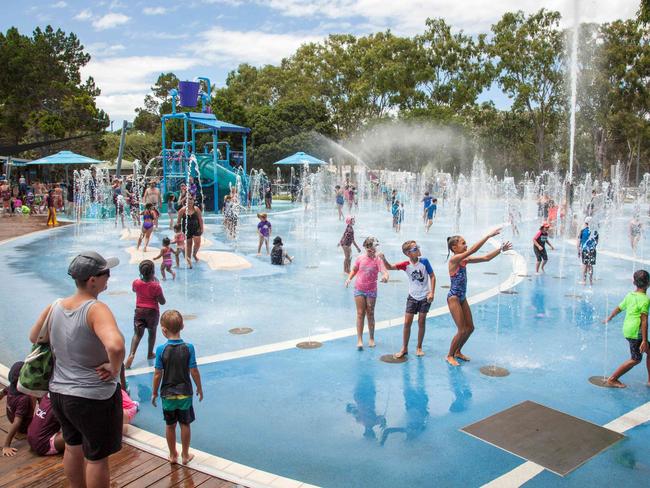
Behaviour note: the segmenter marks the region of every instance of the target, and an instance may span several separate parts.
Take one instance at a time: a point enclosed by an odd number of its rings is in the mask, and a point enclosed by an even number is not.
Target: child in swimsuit
[[[344,197],[343,192],[341,189],[340,185],[336,185],[335,187],[336,197],[336,203],[338,211],[338,216],[339,220],[343,220],[344,218],[343,211],[344,201]]]
[[[363,350],[363,339],[364,319],[367,315],[369,338],[369,347],[375,347],[374,334],[375,325],[374,312],[377,295],[377,278],[379,273],[382,272],[382,282],[388,282],[388,274],[382,260],[377,256],[378,240],[372,237],[367,237],[362,246],[366,249],[366,254],[358,257],[355,262],[351,272],[345,282],[347,288],[356,275],[357,278],[355,284],[354,296],[357,313],[357,350]]]
[[[165,281],[166,279],[165,271],[170,272],[174,281],[177,274],[172,270],[172,257],[175,253],[171,247],[171,240],[167,237],[162,238],[162,247],[159,254],[152,259],[156,260],[162,258],[161,270],[162,280]]]
[[[458,359],[469,362],[470,358],[462,354],[461,349],[474,330],[473,320],[470,308],[466,298],[467,282],[466,267],[468,263],[488,262],[501,253],[512,249],[512,243],[504,242],[499,248],[484,255],[476,257],[471,257],[486,243],[488,239],[499,234],[501,230],[500,228],[491,232],[469,248],[464,238],[458,235],[447,237],[448,253],[454,253],[449,260],[450,288],[447,299],[448,306],[453,319],[458,329],[456,334],[452,340],[446,360],[451,366],[459,366]]]
[[[175,255],[176,263],[176,267],[179,268],[179,255],[182,253],[185,257],[185,249],[186,237],[182,230],[181,224],[175,224],[174,227],[175,236],[173,241],[176,245]]]
[[[153,231],[155,216],[153,212],[153,204],[147,202],[145,209],[142,213],[143,222],[142,227],[142,231],[138,241],[136,249],[139,249],[141,243],[144,239],[144,252],[146,252],[147,246],[149,243],[150,237]]]

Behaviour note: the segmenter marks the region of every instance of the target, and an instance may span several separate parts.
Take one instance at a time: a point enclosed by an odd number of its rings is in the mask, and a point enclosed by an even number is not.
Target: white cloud
[[[64,1],[59,1],[51,6],[54,8],[65,8],[67,5],[68,4]]]
[[[131,19],[126,15],[118,13],[110,13],[96,19],[92,23],[93,27],[97,30],[103,30],[111,28],[127,23]]]
[[[93,57],[101,57],[114,56],[122,51],[126,49],[124,45],[120,44],[110,44],[103,42],[95,42],[97,43],[92,43],[85,46],[85,50]]]
[[[399,34],[412,35],[423,31],[425,18],[430,17],[442,17],[455,28],[461,28],[471,33],[488,32],[491,25],[497,22],[506,11],[522,10],[527,13],[537,12],[541,7],[551,10],[558,10],[568,19],[573,17],[572,3],[565,0],[546,0],[542,3],[537,0],[400,0],[399,2],[383,0],[255,0],[259,4],[275,10],[288,17],[305,17],[337,19],[363,18],[370,24],[392,29]],[[638,0],[592,0],[582,3],[580,14],[581,21],[604,22],[620,18],[628,18],[634,16],[638,6]]]
[[[97,99],[98,106],[106,111],[113,120],[122,118],[131,120],[135,117],[134,109],[142,105],[144,98],[157,78],[158,74],[165,72],[176,72],[194,67],[205,62],[196,59],[175,57],[153,56],[130,56],[126,57],[112,57],[101,59],[93,58],[82,70],[82,77],[92,76],[97,84],[101,89],[102,93]]]
[[[142,12],[146,15],[154,16],[155,15],[163,15],[169,11],[170,10],[164,7],[145,7]]]
[[[77,20],[83,21],[88,20],[92,18],[92,13],[90,10],[86,9],[81,11],[76,15],[75,14],[74,19]]]
[[[225,30],[220,27],[215,27],[199,34],[200,42],[191,44],[186,47],[197,56],[206,56],[213,62],[232,65],[246,62],[256,65],[271,63],[278,63],[283,58],[291,55],[303,43],[321,41],[322,37],[310,35],[292,34],[276,34],[258,31],[231,31]]]

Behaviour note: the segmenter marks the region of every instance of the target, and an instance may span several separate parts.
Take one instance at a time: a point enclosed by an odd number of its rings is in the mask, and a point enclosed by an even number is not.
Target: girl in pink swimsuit
[[[172,268],[173,263],[172,256],[175,256],[175,252],[171,249],[171,242],[169,238],[165,237],[162,241],[162,247],[159,254],[153,259],[156,260],[162,258],[161,270],[162,280],[166,280],[165,270],[170,273],[175,281],[176,274]]]
[[[376,254],[379,243],[374,237],[369,237],[364,241],[363,246],[366,250],[366,254],[358,257],[355,262],[351,272],[345,282],[347,288],[356,275],[354,295],[357,312],[357,350],[363,350],[363,340],[364,318],[367,316],[369,337],[369,347],[375,347],[374,334],[375,324],[374,311],[377,295],[377,278],[379,273],[382,272],[382,282],[388,282],[388,274],[383,262]]]

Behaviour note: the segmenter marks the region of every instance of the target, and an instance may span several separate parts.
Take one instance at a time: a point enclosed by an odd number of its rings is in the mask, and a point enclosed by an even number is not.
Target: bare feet
[[[447,362],[451,365],[457,367],[461,365],[457,362],[455,358],[451,356],[447,356],[446,359]]]
[[[457,352],[454,357],[463,361],[470,361],[470,357],[466,356],[463,354],[459,352]]]
[[[169,462],[172,464],[177,464],[178,459],[178,455],[176,454],[170,454],[168,457]]]
[[[416,356],[421,357],[425,355],[425,354],[421,348],[417,348],[416,351]]]
[[[188,454],[187,456],[183,455],[182,458],[182,464],[185,465],[189,463],[194,457],[194,454]]]
[[[134,360],[134,355],[132,354],[130,355],[129,355],[125,363],[125,367],[126,369],[130,369],[132,364]]]
[[[194,254],[193,255],[193,256],[196,262],[200,261],[199,260],[199,259],[196,253]]]
[[[627,385],[623,384],[623,383],[616,379],[608,378],[606,382],[608,386],[616,388],[626,388]]]
[[[187,264],[190,269],[192,268],[192,263],[191,259],[187,258],[186,260]]]
[[[148,360],[152,360],[156,358],[155,354],[148,354],[147,358]]]
[[[397,353],[396,353],[392,356],[396,359],[400,359],[407,355],[408,355],[408,351],[402,350]]]
[[[359,351],[363,350],[363,344],[362,342],[358,342],[357,346],[357,350]]]
[[[369,346],[370,348],[374,348],[376,345],[374,339],[370,339],[369,342]]]

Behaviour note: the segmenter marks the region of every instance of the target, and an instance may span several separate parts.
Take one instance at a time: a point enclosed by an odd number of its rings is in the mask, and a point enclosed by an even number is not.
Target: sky
[[[542,7],[561,12],[566,23],[570,25],[577,9],[579,21],[603,22],[634,17],[640,0],[241,0],[160,0],[156,2],[148,0],[78,1],[68,0],[2,0],[3,14],[0,18],[0,28],[3,32],[13,25],[23,34],[30,34],[35,27],[49,25],[76,34],[92,58],[81,75],[93,77],[101,92],[96,103],[109,114],[117,130],[123,119],[133,121],[135,108],[143,105],[143,100],[160,73],[172,71],[183,80],[205,75],[217,86],[223,86],[228,73],[244,62],[258,66],[278,63],[284,57],[290,56],[302,43],[322,40],[330,33],[349,33],[360,35],[390,29],[394,34],[411,36],[423,32],[426,17],[442,17],[455,29],[471,34],[486,32],[508,11],[522,10],[530,14]],[[498,107],[508,106],[508,99],[493,87],[481,95],[481,101],[492,99]]]

